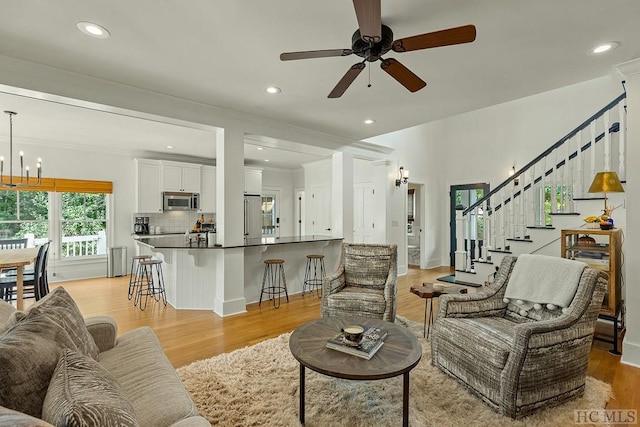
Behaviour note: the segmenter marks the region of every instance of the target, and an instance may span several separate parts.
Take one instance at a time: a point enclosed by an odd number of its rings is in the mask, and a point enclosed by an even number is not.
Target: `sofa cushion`
[[[187,391],[186,391],[175,370],[165,355],[159,342],[152,330],[147,327],[141,327],[126,333],[118,338],[116,346],[112,349],[100,354],[100,363],[119,383],[133,406],[139,423],[143,426],[168,425],[188,417],[197,415],[197,410]]]
[[[328,308],[343,311],[359,312],[364,311],[374,313],[378,313],[381,315],[385,312],[386,302],[383,292],[381,290],[351,286],[346,286],[339,292],[334,293],[327,297],[327,302]]]
[[[12,410],[0,406],[0,426],[23,427],[53,427],[52,425],[44,421],[17,411]]]
[[[46,421],[58,426],[120,426],[125,427],[138,425],[134,410],[117,381],[97,362],[91,358],[80,353],[70,350],[64,350],[53,373],[43,405],[42,412],[42,418]]]
[[[93,338],[87,329],[84,319],[78,307],[75,302],[63,287],[58,287],[43,298],[31,306],[27,313],[37,309],[41,313],[49,317],[65,329],[81,353],[91,357],[95,360],[98,360],[99,354],[99,350]]]
[[[77,350],[77,348],[67,332],[50,318],[34,310],[12,327],[4,331],[0,336],[0,405],[37,417],[41,417],[41,409],[48,385],[62,351],[67,348]]]
[[[8,319],[11,314],[16,311],[16,308],[11,304],[1,299],[0,300],[0,330],[2,330],[4,325]]]
[[[367,287],[384,290],[390,269],[391,257],[389,246],[363,246],[357,245],[351,246],[347,245],[345,249],[344,260],[344,264],[346,275],[345,279],[348,285],[362,287]]]

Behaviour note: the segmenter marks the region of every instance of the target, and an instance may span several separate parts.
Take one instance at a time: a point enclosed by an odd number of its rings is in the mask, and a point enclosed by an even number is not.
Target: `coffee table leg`
[[[299,410],[299,420],[303,426],[305,422],[305,367],[301,362],[300,367],[300,390],[299,397],[300,395]]]
[[[404,373],[403,388],[403,427],[408,427],[409,423],[409,372]]]

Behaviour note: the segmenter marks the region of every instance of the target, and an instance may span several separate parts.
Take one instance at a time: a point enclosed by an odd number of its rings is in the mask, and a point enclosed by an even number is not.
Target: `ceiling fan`
[[[365,59],[351,67],[328,95],[329,98],[337,98],[343,95],[364,68],[366,62],[381,61],[381,68],[411,92],[416,92],[427,85],[423,80],[394,58],[385,58],[381,56],[392,50],[397,53],[472,42],[476,39],[476,30],[474,25],[467,25],[403,38],[393,41],[393,31],[381,22],[381,0],[353,0],[359,27],[352,36],[352,45],[350,49],[332,49],[283,53],[279,56],[282,61],[339,56],[347,56],[353,54]]]

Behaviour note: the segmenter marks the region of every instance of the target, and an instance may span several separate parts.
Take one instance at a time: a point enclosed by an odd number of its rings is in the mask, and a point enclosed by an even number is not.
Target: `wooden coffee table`
[[[304,425],[305,415],[305,367],[331,377],[354,380],[374,380],[385,379],[403,375],[403,426],[408,426],[409,373],[420,361],[422,354],[422,347],[415,335],[407,329],[383,320],[357,317],[338,317],[334,318],[323,318],[311,321],[299,327],[292,333],[289,344],[292,355],[300,362],[300,411],[299,416],[300,422]],[[326,341],[340,331],[341,327],[353,324],[382,328],[389,331],[380,350],[369,360],[364,359],[327,348]]]

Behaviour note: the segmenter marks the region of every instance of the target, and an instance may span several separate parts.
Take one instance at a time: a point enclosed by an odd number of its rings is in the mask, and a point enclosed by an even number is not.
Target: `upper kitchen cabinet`
[[[260,195],[262,191],[262,171],[261,169],[245,167],[244,188],[244,194],[255,194]]]
[[[199,212],[208,213],[216,213],[216,168],[212,166],[205,166],[207,165],[201,167],[201,182],[202,190],[200,196],[200,205]]]
[[[160,161],[144,159],[135,159],[136,169],[136,178],[135,182],[136,198],[136,213],[145,213],[162,212],[161,184],[161,166]]]
[[[169,161],[160,161],[162,174],[162,191],[171,191],[184,192],[201,193],[201,165],[177,162]]]

